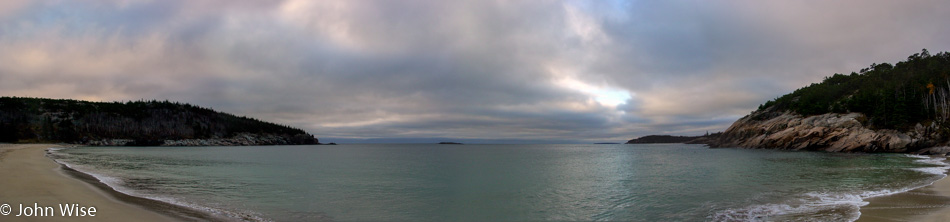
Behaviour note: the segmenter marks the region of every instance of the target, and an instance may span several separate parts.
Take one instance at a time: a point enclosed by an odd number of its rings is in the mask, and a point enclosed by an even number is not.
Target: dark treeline
[[[626,144],[646,144],[669,143],[700,143],[705,144],[707,139],[712,139],[717,137],[722,133],[720,132],[718,133],[708,134],[701,136],[683,136],[661,135],[650,135],[641,137],[627,141]]]
[[[815,83],[760,105],[759,110],[771,108],[775,110],[790,110],[803,115],[812,115],[828,113],[836,113],[859,112],[865,114],[868,118],[860,120],[867,126],[877,129],[893,129],[906,130],[920,123],[927,125],[934,123],[942,128],[947,129],[947,115],[950,111],[948,104],[950,100],[950,54],[944,52],[931,55],[925,48],[922,52],[911,55],[906,60],[893,65],[887,63],[875,64],[849,75],[837,74],[827,77],[820,83]]]
[[[130,139],[138,141],[149,141],[191,139],[230,138],[243,133],[261,135],[275,135],[288,138],[295,144],[310,144],[317,143],[316,138],[300,129],[266,122],[246,117],[240,117],[188,104],[165,101],[93,102],[59,99],[8,97],[0,97],[0,142],[58,142],[81,143],[92,140],[107,139]]]
[[[650,136],[645,136],[627,141],[626,144],[644,144],[665,143],[683,143],[697,139],[700,136],[682,136],[660,135],[648,135]]]

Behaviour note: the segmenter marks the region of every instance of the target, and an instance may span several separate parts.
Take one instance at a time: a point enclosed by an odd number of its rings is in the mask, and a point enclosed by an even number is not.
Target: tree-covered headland
[[[133,141],[128,145],[159,145],[165,140],[229,138],[240,136],[267,136],[279,139],[281,144],[315,144],[319,141],[311,135],[300,129],[220,112],[210,109],[181,103],[165,101],[94,102],[62,99],[29,98],[13,97],[0,97],[0,142],[52,142],[85,143],[89,141],[109,139],[124,139]]]
[[[893,65],[888,63],[876,64],[849,74],[835,74],[826,78],[820,83],[815,83],[760,105],[759,110],[791,111],[805,116],[829,113],[840,113],[857,112],[865,114],[867,118],[861,120],[864,125],[873,129],[891,129],[904,130],[912,128],[919,123],[925,126],[934,124],[941,129],[950,128],[950,64],[950,54],[943,52],[932,55],[925,49],[908,57],[906,61],[902,61]]]

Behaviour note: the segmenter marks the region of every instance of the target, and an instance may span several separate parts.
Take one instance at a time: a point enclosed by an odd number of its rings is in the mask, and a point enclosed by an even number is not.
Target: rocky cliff
[[[880,152],[945,153],[950,147],[936,147],[946,145],[950,136],[950,76],[950,53],[943,52],[932,55],[925,49],[896,64],[878,63],[849,74],[837,73],[787,94],[766,102],[751,114],[738,120],[719,137],[709,144],[713,147],[734,147],[832,151],[837,152]]]
[[[762,148],[796,150],[811,150],[837,152],[890,152],[913,153],[929,152],[933,149],[926,149],[944,142],[936,131],[936,126],[923,126],[918,124],[912,129],[905,132],[891,129],[871,129],[865,126],[866,116],[860,113],[847,113],[843,114],[831,113],[818,115],[804,116],[788,111],[779,111],[772,108],[757,111],[738,120],[713,142],[708,145],[712,147]]]

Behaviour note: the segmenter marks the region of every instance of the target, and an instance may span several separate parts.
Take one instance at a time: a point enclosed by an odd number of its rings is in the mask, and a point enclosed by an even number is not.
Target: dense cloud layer
[[[261,1],[178,0],[16,1],[0,2],[0,95],[64,98],[104,101],[150,99],[182,101],[304,128],[322,138],[350,139],[389,138],[399,142],[412,138],[501,139],[505,141],[619,141],[648,134],[692,135],[722,130],[761,103],[837,72],[846,74],[876,62],[895,62],[926,47],[932,52],[950,50],[950,27],[942,24],[950,19],[950,3],[939,1],[612,1]]]

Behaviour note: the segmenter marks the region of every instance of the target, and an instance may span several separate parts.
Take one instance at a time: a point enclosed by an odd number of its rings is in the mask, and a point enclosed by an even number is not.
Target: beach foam
[[[219,215],[234,219],[241,221],[258,221],[260,222],[273,221],[259,216],[254,212],[239,213],[234,211],[205,206],[180,200],[172,197],[148,194],[139,192],[132,188],[124,185],[128,182],[117,176],[110,176],[80,164],[74,164],[65,160],[69,154],[61,151],[70,148],[60,147],[54,147],[46,149],[53,161],[72,169],[91,176],[95,178],[102,183],[108,186],[117,192],[132,196],[149,199],[208,213],[215,215]]]
[[[0,196],[5,203],[14,204],[18,203],[26,205],[30,204],[42,206],[51,206],[64,203],[75,203],[87,206],[94,206],[98,211],[93,219],[91,215],[87,219],[68,217],[54,214],[41,220],[46,221],[81,221],[85,220],[108,221],[171,221],[173,218],[155,211],[147,210],[126,201],[117,202],[115,195],[121,193],[95,188],[104,185],[100,183],[90,185],[81,180],[90,181],[92,177],[73,177],[75,171],[63,171],[58,169],[62,166],[47,156],[49,152],[48,148],[57,145],[45,144],[0,144],[0,149],[7,150],[0,161],[0,178],[18,178],[0,183]],[[11,220],[16,221],[25,219],[7,215],[3,220]]]
[[[916,158],[915,162],[930,165],[936,165],[936,167],[920,167],[907,169],[919,172],[940,176],[930,182],[913,186],[895,189],[887,189],[868,191],[842,192],[807,192],[785,203],[774,203],[754,205],[736,209],[729,209],[717,212],[708,219],[716,221],[770,221],[784,218],[799,221],[855,221],[861,216],[860,207],[870,204],[865,199],[890,195],[909,191],[930,185],[934,182],[947,176],[947,171],[950,167],[945,157],[933,157],[920,155],[906,154],[907,157]],[[821,212],[833,212],[825,215]]]
[[[934,157],[918,155],[906,155],[912,157],[919,159],[914,161],[916,162],[931,165],[935,165],[935,167],[926,167],[914,168],[913,170],[920,172],[937,175],[942,175],[946,176],[947,169],[950,169],[950,164],[947,163],[945,157]]]

